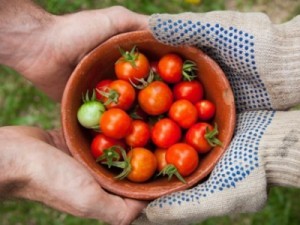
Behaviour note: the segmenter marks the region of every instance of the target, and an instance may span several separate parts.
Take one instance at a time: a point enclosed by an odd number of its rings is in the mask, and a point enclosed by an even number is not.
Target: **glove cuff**
[[[299,16],[288,22],[281,24],[274,24],[265,22],[264,30],[257,30],[255,36],[259,41],[255,42],[257,68],[263,82],[264,83],[269,94],[271,103],[274,109],[281,110],[287,109],[300,103],[300,94],[299,96],[300,88],[299,72],[300,58],[300,16]],[[259,37],[259,32],[263,32],[261,37]]]
[[[262,160],[263,160],[266,172],[267,183],[272,186],[274,185],[279,186],[300,187],[300,131],[299,127],[300,121],[300,111],[290,111],[286,112],[278,112],[276,113],[272,122],[268,127],[264,135],[263,136],[259,146],[260,152],[262,155]]]

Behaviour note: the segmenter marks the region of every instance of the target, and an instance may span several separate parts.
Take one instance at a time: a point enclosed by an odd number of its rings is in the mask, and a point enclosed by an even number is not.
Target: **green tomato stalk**
[[[157,176],[163,175],[162,176],[168,175],[166,176],[168,176],[168,180],[170,180],[173,176],[174,174],[181,182],[186,183],[185,179],[184,179],[178,171],[176,167],[172,164],[167,164],[160,172]]]
[[[129,157],[127,157],[126,151],[120,146],[117,147],[120,149],[122,155],[123,161],[110,161],[112,162],[105,161],[100,163],[107,165],[108,165],[109,169],[111,166],[116,167],[122,169],[122,171],[119,175],[115,176],[116,179],[120,179],[121,180],[125,178],[129,175],[132,170],[131,162],[131,158]]]

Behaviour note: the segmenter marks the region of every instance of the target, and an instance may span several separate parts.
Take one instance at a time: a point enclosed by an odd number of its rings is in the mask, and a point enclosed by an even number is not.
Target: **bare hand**
[[[0,194],[5,197],[9,196],[28,199],[41,202],[56,209],[79,217],[92,218],[101,220],[111,224],[122,225],[130,224],[147,204],[145,202],[128,199],[124,199],[118,196],[112,195],[104,191],[90,174],[81,164],[68,155],[68,151],[60,131],[46,132],[38,128],[22,127],[2,127],[0,130],[0,139],[1,149],[0,154],[2,175],[0,179]],[[58,150],[63,148],[63,151]]]

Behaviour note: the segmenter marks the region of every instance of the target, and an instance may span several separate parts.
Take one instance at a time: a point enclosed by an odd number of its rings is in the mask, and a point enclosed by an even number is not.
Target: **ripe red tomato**
[[[157,171],[159,172],[163,170],[167,164],[166,157],[166,155],[167,149],[161,148],[157,148],[156,150],[155,148],[154,154],[157,160]]]
[[[131,169],[131,170],[127,177],[130,181],[137,182],[143,182],[149,180],[154,174],[156,170],[157,166],[157,161],[155,156],[154,153],[149,150],[145,148],[141,148],[137,147],[139,148],[134,148],[127,153],[127,157],[130,159]]]
[[[204,91],[202,84],[201,85],[200,81],[194,80],[192,81],[183,81],[179,83],[175,84],[174,88],[173,86],[173,90],[174,98],[175,100],[184,99],[188,100],[194,104],[202,99],[203,99]]]
[[[135,90],[131,84],[127,81],[123,80],[113,80],[108,86],[108,90],[103,93],[104,97],[103,100],[105,105],[107,109],[114,108],[118,108],[122,109],[126,111],[127,110],[132,106],[134,101],[135,101],[136,94]]]
[[[141,120],[133,120],[132,123],[131,129],[129,133],[125,138],[126,144],[131,147],[133,148],[136,147],[143,147],[147,144],[150,139],[151,134],[149,125],[143,121]]]
[[[170,53],[165,55],[159,60],[158,65],[158,72],[163,81],[167,82],[168,83],[175,83],[179,82],[182,78],[183,61],[179,55],[172,53]]]
[[[173,95],[171,90],[168,85],[161,81],[155,81],[151,83],[146,87],[139,92],[138,96],[138,100],[139,104],[141,107],[147,114],[152,115],[159,115],[164,113],[168,111],[173,101]]]
[[[150,69],[150,64],[146,56],[143,54],[137,51],[136,51],[134,47],[130,52],[127,51],[122,53],[122,55],[117,61],[115,64],[115,73],[118,79],[126,80],[127,81],[131,80],[132,82],[136,82],[136,79],[146,78],[148,76]]]
[[[221,143],[216,137],[217,133],[218,135],[217,127],[214,128],[211,124],[205,122],[195,123],[192,127],[190,127],[186,134],[185,139],[186,143],[190,144],[192,146],[200,153],[205,153],[211,150],[213,146],[220,145],[221,145]]]
[[[102,134],[97,134],[93,139],[91,145],[91,152],[92,156],[96,159],[103,155],[104,151],[112,147],[113,146],[120,146],[124,148],[125,148],[125,144],[122,141],[111,138],[106,136]],[[118,153],[119,157],[120,159],[121,157],[120,149],[116,148],[115,151]]]
[[[99,101],[104,102],[103,99],[104,101],[103,97],[104,98],[102,94],[99,92],[106,92],[109,85],[113,80],[111,79],[106,79],[102,80],[96,84],[95,89],[96,87],[96,97]]]
[[[168,118],[163,118],[154,124],[154,125],[151,132],[151,138],[154,144],[157,146],[161,148],[167,148],[174,144],[178,142],[181,138],[182,132],[181,134],[181,129],[177,123],[172,120]]]
[[[195,106],[197,110],[199,119],[205,121],[207,121],[213,118],[215,114],[216,109],[215,104],[208,100],[201,100],[195,104]]]
[[[180,175],[184,176],[184,177],[189,175],[193,173],[197,167],[199,162],[199,156],[196,150],[191,146],[185,143],[177,143],[168,148],[168,149],[166,153],[166,162],[175,166],[177,169]]]
[[[192,126],[197,121],[198,117],[197,110],[195,106],[189,101],[184,99],[183,99],[175,101],[173,104],[172,104],[168,113],[169,117],[179,124],[181,127],[186,129]]]
[[[123,110],[118,108],[113,108],[108,110],[103,113],[100,119],[100,129],[103,134],[107,136],[112,138],[119,139],[124,138],[130,131],[132,123],[132,121],[128,114]]]

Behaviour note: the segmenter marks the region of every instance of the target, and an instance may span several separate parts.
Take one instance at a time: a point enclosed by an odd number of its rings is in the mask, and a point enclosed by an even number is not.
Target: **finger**
[[[54,146],[56,148],[64,152],[69,155],[71,155],[71,154],[68,147],[66,143],[63,135],[63,131],[60,129],[54,129],[56,130],[51,130],[47,132],[48,136],[50,140],[49,139],[49,144]]]
[[[113,30],[115,34],[132,31],[148,29],[148,22],[149,16],[133,12],[123,7],[118,6],[114,6],[114,7],[103,9],[102,13],[106,14],[111,22],[112,26],[112,30]]]
[[[127,215],[124,221],[129,221],[131,222],[135,220],[138,216],[142,214],[142,212],[146,207],[148,204],[148,202],[146,201],[139,201],[132,199],[125,199],[125,203],[127,204],[128,208],[132,208],[132,212],[135,212]],[[138,224],[141,225],[143,224]]]
[[[65,54],[69,54],[71,49],[73,48],[72,55],[62,55],[67,57],[74,66],[77,65],[84,56],[98,45],[102,43],[111,37],[121,33],[138,30],[147,29],[148,21],[148,16],[135,13],[123,7],[117,6],[108,8],[96,10],[89,10],[71,14],[56,18],[56,25],[53,32],[54,33],[61,37],[56,44],[59,52],[62,48],[66,48]]]

